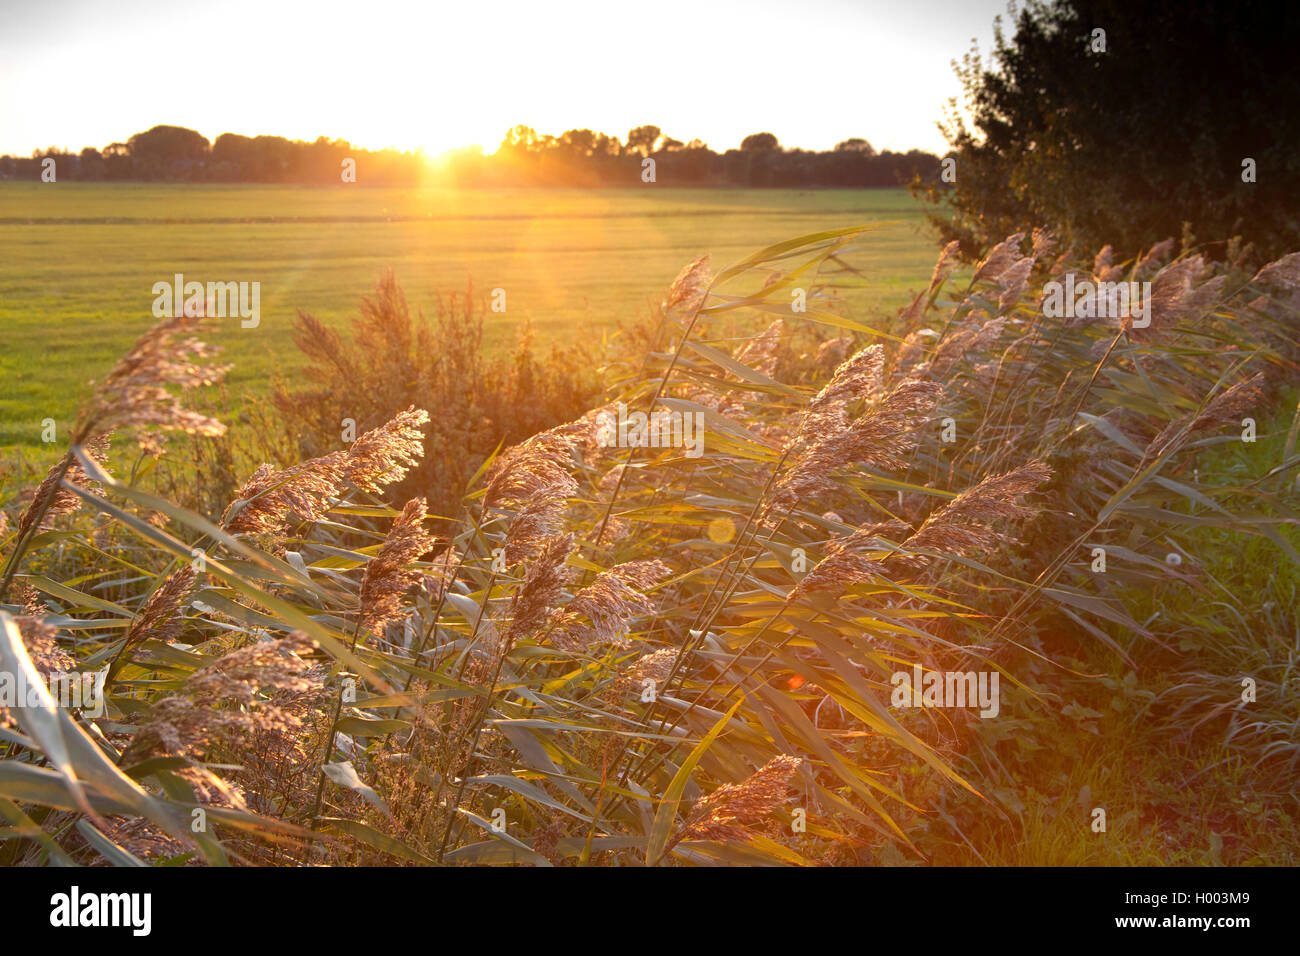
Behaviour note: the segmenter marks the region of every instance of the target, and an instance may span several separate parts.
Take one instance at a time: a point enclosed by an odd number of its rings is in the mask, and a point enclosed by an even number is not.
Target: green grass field
[[[276,364],[290,372],[299,362],[290,334],[298,308],[334,325],[345,322],[385,268],[392,267],[414,306],[431,307],[435,294],[463,291],[471,279],[478,293],[506,289],[507,313],[489,316],[488,345],[504,348],[528,316],[539,341],[591,341],[649,308],[688,260],[707,251],[719,268],[775,241],[825,229],[880,222],[854,258],[867,272],[869,291],[852,304],[859,315],[896,308],[927,281],[937,251],[924,232],[920,206],[902,190],[805,191],[783,190],[556,190],[526,189],[480,191],[242,186],[2,183],[0,192],[0,307],[4,346],[0,353],[0,449],[23,447],[39,454],[42,419],[55,418],[61,439],[87,381],[103,372],[152,321],[153,284],[180,273],[196,281],[260,281],[261,325],[250,330],[227,318],[209,336],[235,366],[229,380],[235,389],[262,387]]]

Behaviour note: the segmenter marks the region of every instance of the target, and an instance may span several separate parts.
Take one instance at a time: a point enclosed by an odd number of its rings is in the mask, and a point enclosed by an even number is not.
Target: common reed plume
[[[504,560],[507,566],[532,558],[545,544],[563,531],[567,497],[572,491],[569,484],[556,484],[542,489],[513,516],[508,527],[504,549]]]
[[[1173,238],[1168,238],[1155,244],[1139,262],[1136,267],[1136,273],[1139,278],[1148,277],[1161,269],[1169,260],[1175,245]]]
[[[110,817],[104,833],[110,840],[141,860],[173,859],[187,852],[192,852],[192,847],[172,837],[143,817]]]
[[[811,399],[803,414],[791,446],[797,446],[841,431],[848,426],[848,409],[853,403],[871,398],[881,387],[880,375],[884,361],[883,346],[871,345],[860,350],[841,362],[826,385]]]
[[[785,331],[784,321],[778,318],[756,337],[749,340],[735,355],[736,360],[747,367],[770,378],[774,375],[779,358],[779,350]],[[761,392],[724,389],[720,394],[706,388],[696,387],[689,390],[688,395],[700,404],[716,408],[721,414],[734,416],[743,414],[745,403],[762,401],[764,396]],[[741,382],[743,377],[728,371],[723,378],[728,381]]]
[[[1215,276],[1204,282],[1199,281],[1212,269],[1201,255],[1185,258],[1161,270],[1151,281],[1149,325],[1146,329],[1131,330],[1131,334],[1138,339],[1149,338],[1169,328],[1184,318],[1198,317],[1220,297],[1227,280],[1226,274]]]
[[[43,529],[49,517],[72,513],[80,507],[81,498],[63,486],[62,481],[83,488],[98,488],[96,484],[90,482],[79,461],[69,452],[65,459],[51,467],[36,490],[31,502],[20,518],[17,532],[20,537],[27,535],[38,521]],[[105,464],[109,441],[108,435],[89,440],[84,449],[94,461],[101,465]]]
[[[956,269],[959,264],[960,243],[955,240],[948,243],[941,252],[937,260],[927,289],[916,296],[908,306],[900,312],[899,317],[904,326],[920,317],[931,298]]]
[[[434,547],[434,538],[424,531],[423,524],[427,514],[427,505],[421,497],[407,502],[402,512],[395,520],[384,543],[376,555],[367,563],[360,590],[358,633],[379,633],[385,625],[400,615],[402,597],[423,579],[423,573],[408,566]]]
[[[679,312],[689,316],[700,308],[713,280],[713,275],[710,268],[710,256],[706,254],[695,259],[682,269],[672,284],[662,306],[664,312]]]
[[[1252,279],[1252,283],[1263,287],[1272,298],[1293,312],[1300,311],[1300,252],[1289,254],[1263,267]]]
[[[774,375],[779,356],[779,350],[785,330],[784,320],[777,318],[762,333],[747,342],[735,356],[738,361],[757,372],[770,378]]]
[[[997,282],[1001,276],[1022,257],[1019,250],[1024,237],[1024,233],[1015,233],[996,245],[978,265],[972,278],[972,284],[981,281]]]
[[[814,358],[814,364],[819,369],[834,370],[848,358],[850,349],[854,343],[853,337],[849,335],[841,335],[822,342],[819,346]]]
[[[483,500],[485,510],[497,509],[514,512],[507,530],[504,558],[508,565],[533,558],[551,538],[563,531],[568,500],[577,494],[579,485],[571,473],[574,451],[580,447],[590,447],[595,441],[597,422],[594,412],[575,421],[550,429],[506,450],[494,461],[487,474],[487,485]]]
[[[773,809],[793,796],[789,781],[803,764],[802,758],[784,754],[775,757],[745,780],[735,784],[726,784],[696,802],[689,815],[669,841],[665,853],[684,840],[703,840],[728,843],[747,843],[756,832],[769,823]]]
[[[82,445],[115,429],[147,429],[138,435],[142,447],[149,452],[160,452],[159,440],[146,430],[150,427],[206,436],[224,435],[225,426],[214,418],[185,408],[170,388],[183,390],[216,384],[229,368],[200,365],[200,361],[212,357],[217,350],[197,339],[179,337],[199,329],[203,321],[200,317],[180,316],[161,321],[141,337],[132,348],[95,387],[88,402],[81,409],[72,432],[72,445]]]
[[[420,584],[425,594],[433,604],[437,604],[442,598],[463,558],[461,554],[453,545],[449,545],[429,562],[434,570],[421,576]]]
[[[298,321],[293,331],[293,339],[296,345],[304,354],[322,365],[332,366],[345,378],[355,381],[360,378],[352,357],[354,353],[344,345],[337,331],[321,322],[308,313],[298,310]]]
[[[75,660],[58,643],[56,629],[49,622],[43,613],[31,613],[37,609],[29,600],[28,613],[12,618],[18,629],[24,646],[37,672],[48,681],[53,676],[70,671],[75,665]],[[0,702],[0,727],[13,727],[16,723],[12,713]]]
[[[181,620],[179,611],[185,599],[191,592],[197,573],[191,564],[186,563],[166,579],[146,600],[140,607],[127,632],[125,646],[134,646],[150,638],[165,643],[171,641],[179,631]]]
[[[223,526],[231,533],[267,534],[276,535],[283,532],[292,517],[313,522],[323,517],[330,503],[338,494],[344,475],[344,452],[336,452],[279,470],[267,464],[261,465],[245,482],[223,517]]]
[[[487,471],[484,504],[486,508],[516,509],[542,498],[567,499],[577,493],[578,485],[569,470],[572,465],[574,449],[594,440],[596,425],[595,417],[586,417],[533,436],[521,443],[505,450],[493,463]]]
[[[606,698],[616,702],[630,694],[639,694],[644,690],[646,681],[652,681],[656,694],[663,688],[671,673],[679,652],[676,648],[664,648],[641,656],[621,670],[613,684]]]
[[[1264,401],[1263,389],[1265,374],[1261,372],[1230,387],[1211,400],[1200,413],[1170,423],[1146,447],[1146,457],[1151,458],[1159,455],[1185,430],[1188,437],[1194,432],[1229,424],[1237,425],[1246,413],[1261,406]]]
[[[634,618],[653,613],[656,607],[655,601],[642,592],[669,575],[672,570],[660,560],[642,560],[620,564],[600,573],[561,610],[553,614],[549,640],[554,646],[573,651],[582,651],[599,643],[621,648],[627,644],[626,634]]]
[[[510,610],[510,624],[506,632],[506,642],[511,646],[520,639],[532,636],[540,630],[557,604],[571,575],[567,562],[574,547],[574,535],[566,534],[555,538],[542,547],[537,558],[529,563],[522,583],[513,597]]]
[[[925,341],[928,330],[916,329],[907,334],[896,350],[890,365],[891,378],[902,377],[905,372],[910,375],[915,375],[918,369],[925,368],[922,360],[927,350]]]
[[[632,486],[627,477],[626,464],[620,463],[605,473],[596,484],[597,489],[606,501],[615,495],[616,489],[621,489],[625,494]],[[601,541],[606,542],[616,542],[625,539],[631,530],[629,522],[611,513],[607,519]],[[634,468],[629,474],[634,475],[638,473]]]
[[[382,425],[359,436],[346,453],[343,460],[342,471],[343,479],[365,492],[378,495],[386,485],[401,481],[410,469],[418,464],[424,454],[423,427],[431,419],[427,411],[410,406]]]
[[[1006,474],[986,478],[973,488],[965,491],[930,515],[915,534],[905,540],[902,545],[906,550],[937,552],[951,557],[991,552],[1006,533],[993,527],[995,522],[1010,522],[1029,513],[1020,500],[1052,476],[1052,469],[1040,460],[1033,460]],[[887,564],[891,569],[895,566],[924,567],[929,559],[922,554],[894,555]]]
[[[160,753],[194,760],[208,747],[221,742],[234,742],[255,734],[292,735],[301,729],[306,715],[304,706],[287,706],[276,697],[286,695],[305,700],[316,700],[323,686],[321,672],[301,656],[315,651],[316,643],[300,631],[277,639],[260,641],[225,654],[191,674],[178,691],[155,702],[139,722],[138,729],[123,758],[123,765]]]
[[[917,374],[926,371],[938,380],[947,378],[955,365],[969,355],[973,356],[988,348],[1002,336],[1007,320],[1005,316],[999,316],[990,319],[977,328],[965,328],[946,336],[939,346],[932,360],[917,368]]]
[[[792,601],[805,593],[828,591],[842,592],[853,585],[867,581],[878,573],[879,557],[872,557],[873,553],[890,552],[896,547],[882,536],[888,535],[893,540],[902,540],[912,529],[904,522],[891,520],[862,526],[847,536],[830,541],[826,547],[826,556],[813,567],[797,584],[790,597]]]
[[[954,240],[945,245],[938,258],[934,267],[928,288],[926,293],[931,294],[946,282],[959,265],[960,242]]]
[[[835,487],[830,476],[835,469],[858,463],[877,470],[903,469],[907,463],[906,457],[917,445],[915,433],[926,421],[941,397],[943,389],[938,383],[909,379],[899,384],[857,419],[840,428],[837,409],[848,402],[850,391],[820,404],[815,421],[827,429],[829,433],[815,440],[801,461],[777,478],[759,513],[764,520],[776,508],[792,508],[799,500]]]
[[[1032,255],[1036,262],[1040,262],[1055,249],[1058,243],[1056,237],[1048,230],[1036,226],[1032,232],[1031,240],[1032,244]]]
[[[1113,247],[1108,243],[1095,256],[1093,266],[1093,278],[1097,281],[1111,282],[1120,280],[1123,274],[1122,268],[1113,264]]]
[[[280,534],[292,516],[309,521],[320,520],[348,482],[369,493],[379,493],[385,485],[400,481],[423,454],[422,427],[429,419],[428,412],[411,407],[383,425],[362,434],[349,449],[335,452],[280,470],[264,464],[253,473],[241,488],[223,518],[223,524],[230,533]]]
[[[998,305],[1000,311],[1006,311],[1015,306],[1024,292],[1035,261],[1031,255],[1018,260],[1009,267],[997,278],[1003,290],[999,298]]]
[[[518,641],[532,637],[542,629],[559,600],[571,576],[568,559],[574,548],[574,535],[566,534],[547,543],[529,564],[523,581],[514,593],[509,610],[510,622],[502,635],[491,621],[480,621],[476,628],[482,650],[468,658],[463,675],[468,683],[487,684],[489,692],[480,704],[478,697],[463,698],[453,704],[453,713],[447,738],[448,778],[454,775],[451,771],[463,768],[472,757],[482,721],[491,705],[497,677],[507,657]]]

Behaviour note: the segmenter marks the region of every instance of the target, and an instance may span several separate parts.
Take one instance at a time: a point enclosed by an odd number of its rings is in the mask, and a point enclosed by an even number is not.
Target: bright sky
[[[213,140],[222,132],[283,135],[294,139],[343,138],[363,147],[424,148],[429,154],[476,143],[493,152],[510,126],[520,123],[553,135],[582,126],[624,138],[630,127],[653,123],[683,142],[698,137],[719,151],[736,146],[749,132],[770,131],[786,146],[825,149],[850,136],[865,136],[877,149],[944,148],[934,124],[959,87],[950,67],[977,37],[982,53],[991,48],[993,17],[1006,11],[1006,0],[465,0],[370,0],[287,2],[272,0],[38,0],[0,0],[0,154],[30,155],[34,148],[104,146],[161,123],[191,127]]]

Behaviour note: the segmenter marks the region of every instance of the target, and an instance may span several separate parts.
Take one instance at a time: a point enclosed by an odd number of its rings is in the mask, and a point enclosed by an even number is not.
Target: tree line
[[[626,140],[587,129],[573,129],[555,137],[522,125],[512,128],[494,154],[472,147],[450,152],[432,163],[418,152],[362,149],[345,140],[320,137],[312,143],[267,135],[252,137],[226,132],[212,142],[193,129],[162,125],[99,149],[87,146],[78,153],[56,149],[36,150],[31,157],[0,156],[0,179],[39,180],[52,158],[55,181],[112,181],[327,184],[350,180],[371,185],[415,185],[433,178],[464,186],[522,185],[593,186],[661,182],[674,185],[770,187],[884,187],[937,178],[940,158],[920,150],[877,152],[866,139],[851,137],[827,152],[783,148],[775,135],[765,132],[747,136],[738,148],[718,153],[698,139],[684,142],[664,134],[656,125],[641,126],[629,131]]]

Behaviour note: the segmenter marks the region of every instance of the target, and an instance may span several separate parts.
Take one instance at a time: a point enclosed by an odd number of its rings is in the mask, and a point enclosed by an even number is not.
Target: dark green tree
[[[630,130],[627,135],[627,146],[629,153],[638,153],[644,157],[655,151],[655,145],[662,135],[662,131],[658,126],[650,125],[645,125]]]
[[[1268,0],[1240,0],[1230,5],[1204,0],[1032,0],[1021,11],[1013,10],[1014,34],[1008,41],[997,21],[992,62],[985,64],[973,49],[955,69],[966,93],[970,127],[953,109],[941,128],[950,143],[955,183],[938,176],[913,183],[913,191],[935,204],[929,217],[946,239],[960,239],[967,254],[976,254],[1005,235],[1032,225],[1046,225],[1085,252],[1110,243],[1121,256],[1131,256],[1164,238],[1191,234],[1213,255],[1224,252],[1223,242],[1238,234],[1255,245],[1255,258],[1270,258],[1300,248],[1300,73],[1293,65],[1300,45],[1300,16]],[[1252,159],[1256,182],[1242,181]]]
[[[746,152],[775,151],[781,149],[778,140],[774,134],[767,132],[761,132],[747,136],[741,141],[740,150]]]

